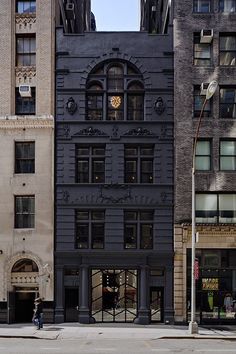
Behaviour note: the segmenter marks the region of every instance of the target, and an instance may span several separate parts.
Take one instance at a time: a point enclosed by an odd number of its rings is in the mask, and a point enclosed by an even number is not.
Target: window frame
[[[17,14],[21,14],[21,15],[33,13],[36,13],[36,1],[34,0],[16,0],[16,8],[15,10]],[[22,3],[23,7],[25,6],[23,4],[29,3],[29,7],[31,10],[32,6],[33,5],[34,5],[33,8],[35,8],[35,11],[26,11],[20,12],[19,9],[19,3]]]
[[[137,116],[139,121],[144,120],[144,81],[141,74],[127,62],[123,61],[109,61],[111,62],[104,63],[89,74],[86,93],[86,115],[85,120],[98,121],[135,121]],[[103,96],[103,109],[100,108],[100,119],[91,119],[91,116],[89,106],[89,96]],[[97,84],[103,88],[101,91],[89,91],[93,84]],[[138,101],[133,105],[135,106],[129,105],[131,96],[138,97]],[[131,86],[136,84],[139,83],[140,88],[133,90]],[[109,76],[109,72],[114,68],[114,74],[113,74]],[[118,75],[115,75],[116,70]],[[120,68],[120,74],[118,72]]]
[[[236,11],[236,0],[219,0],[219,12],[222,13],[235,13]],[[230,1],[234,2],[234,11],[225,11],[225,7],[226,2],[227,2]],[[224,8],[222,8],[223,6]]]
[[[220,139],[219,150],[219,170],[221,171],[232,172],[236,171],[236,139],[228,139],[230,138],[225,139],[221,138],[223,139]],[[223,154],[221,153],[222,147],[222,143],[224,143],[225,142],[230,142],[234,143],[235,147],[234,146],[235,152],[235,153],[231,155]],[[228,157],[232,157],[232,160],[234,157],[234,164],[235,168],[233,169],[225,169],[221,168],[221,160]]]
[[[196,145],[195,162],[195,171],[202,172],[208,172],[212,170],[212,139],[210,138],[199,138],[197,141]],[[197,158],[205,158],[203,157],[208,157],[209,163],[209,169],[201,169],[197,168]],[[198,148],[198,144],[202,142],[208,142],[209,144],[209,154],[198,154],[197,152]]]
[[[204,193],[200,192],[202,193],[196,193],[196,206],[195,219],[197,224],[235,224],[236,222],[236,193]],[[211,197],[215,197],[216,203],[215,208],[201,210],[202,209],[197,209],[198,197],[200,196]],[[235,204],[235,207],[231,209],[220,209],[220,204],[223,203],[223,199],[225,196],[225,198],[229,197],[231,195],[233,204]],[[203,216],[199,216],[196,214],[200,214],[204,215],[204,210],[205,210],[205,213],[214,218],[216,220],[210,220],[206,216],[207,221],[202,220],[202,221],[198,220],[198,218],[204,219],[204,217]],[[230,221],[225,220],[226,216],[223,221],[222,219],[224,214],[231,214],[231,217],[227,219],[230,219],[235,218],[235,221],[230,220]]]
[[[125,211],[124,209],[124,231],[123,246],[125,250],[134,250],[138,249],[143,250],[149,250],[154,248],[153,243],[154,245],[154,210],[150,209],[139,211],[141,210],[130,210],[126,209]],[[143,226],[149,226],[151,230],[151,243],[150,241],[151,246],[145,247],[142,246],[142,240],[143,236],[142,229]],[[135,232],[135,241],[134,246],[136,247],[127,247],[128,244],[127,239],[128,238],[126,233],[127,229],[132,226],[134,228]],[[152,218],[148,219],[142,218],[142,214],[144,214],[147,213],[152,214]],[[135,216],[135,218],[130,218],[130,220],[127,216],[128,213],[131,214],[133,213]]]
[[[14,198],[14,229],[34,229],[35,227],[35,195],[15,195]],[[18,211],[17,210],[17,199],[26,199],[30,200],[30,198],[33,202],[32,207],[33,205],[33,212],[30,212],[30,210],[26,211],[22,210]],[[32,220],[28,220],[27,223],[30,226],[18,226],[25,223],[24,218],[22,222],[18,219],[21,215],[23,217],[24,215],[30,219],[31,215],[32,216]],[[29,206],[28,209],[30,208]],[[23,209],[23,205],[22,208]]]
[[[134,183],[149,184],[153,184],[154,182],[154,144],[144,145],[139,145],[125,144],[124,149],[124,183],[132,184]],[[142,181],[146,178],[143,177],[148,174],[145,172],[142,166],[143,161],[144,162],[151,162],[152,166],[152,169],[151,174],[149,170],[149,179],[151,182]],[[134,176],[134,182],[131,182],[132,178],[128,177],[127,167],[128,166],[126,165],[131,162],[135,162],[136,169],[137,170],[133,172]],[[147,155],[142,153],[142,149],[148,149],[152,150],[152,154],[147,154]],[[126,151],[130,149],[131,151],[131,149],[136,150],[137,153],[134,155],[129,155]]]
[[[219,91],[219,118],[222,119],[236,119],[236,86],[230,86],[232,85],[226,86],[222,85],[224,86],[220,86]],[[226,91],[223,96],[222,90],[223,91],[224,90],[230,92],[230,90],[233,91],[234,89],[234,102],[226,102],[222,100],[222,97],[225,97]],[[226,111],[221,108],[226,107],[227,112],[231,112],[229,111],[232,110],[232,115],[230,116],[223,116],[222,113],[222,111]]]
[[[19,87],[17,87],[15,91],[15,114],[18,115],[35,115],[36,113],[36,89],[35,87],[31,87],[31,97],[22,97],[19,92]]]
[[[86,249],[94,249],[98,250],[106,248],[105,247],[105,220],[106,216],[105,209],[77,209],[75,215],[75,249],[81,250]],[[94,231],[93,233],[94,226],[98,226],[103,228],[103,235],[102,246],[100,247],[94,247],[95,238]],[[87,230],[87,243],[86,241],[87,246],[85,247],[79,247],[79,238],[78,231],[81,230],[81,225],[86,226]],[[88,215],[87,219],[78,219],[78,214],[80,213],[87,213]],[[94,218],[94,213],[101,213],[103,214],[103,218],[99,219]]]
[[[35,141],[15,141],[15,164],[14,173],[17,174],[34,174],[35,172]],[[20,145],[18,144],[25,145],[31,145],[32,143],[33,149],[33,156],[31,157],[18,157],[17,154],[17,145]],[[17,162],[22,160],[25,161],[29,161],[29,164],[32,165],[31,168],[26,168],[26,170],[25,171],[23,166],[23,171],[21,171],[21,168],[17,166]],[[26,171],[29,169],[31,171]],[[31,148],[28,149],[31,150]]]
[[[205,95],[200,95],[200,86],[198,85],[194,85],[193,88],[193,118],[198,118],[200,117],[201,109],[202,107],[205,100]],[[205,108],[202,115],[203,118],[211,118],[212,116],[212,98],[206,102]],[[196,110],[197,102],[198,99],[199,101],[199,107],[200,109]]]
[[[16,67],[35,67],[36,65],[36,34],[17,34],[16,37]],[[19,43],[19,41],[22,41],[22,45],[23,47],[22,51],[21,51]],[[27,58],[28,56],[29,63],[26,63]],[[29,50],[25,49],[25,48],[29,47]],[[20,58],[22,58],[21,62]],[[32,50],[30,49],[33,48]]]
[[[207,67],[212,65],[212,43],[200,43],[200,37],[201,39],[200,32],[195,32],[193,35],[193,65],[196,66],[200,66]],[[197,46],[210,49],[209,50],[209,58],[205,57],[200,57],[202,56],[197,57],[196,53],[204,53],[204,51],[197,50]],[[200,61],[204,63],[197,63],[197,61]]]
[[[193,13],[207,14],[212,12],[212,0],[193,0]],[[202,11],[195,9],[197,8],[195,7],[200,8],[201,5],[202,7],[201,3],[204,2],[204,1],[209,3],[209,7],[208,5],[209,11]]]
[[[77,144],[76,147],[76,183],[81,184],[85,183],[94,184],[104,184],[106,180],[105,166],[106,156],[106,144],[94,145],[89,145]],[[83,161],[87,162],[88,170],[88,177],[87,181],[84,181],[80,182],[79,179],[79,162],[81,162]],[[96,176],[94,176],[95,162],[102,162],[103,164],[103,178],[101,182],[100,179],[97,183],[96,180]],[[81,155],[77,154],[79,149],[86,149],[88,150],[88,154]],[[94,149],[102,149],[104,150],[104,154],[98,155],[100,154],[94,154]]]
[[[236,33],[234,32],[230,33],[220,33],[219,36],[219,64],[220,66],[224,66],[229,67],[227,66],[234,67],[236,66]],[[235,49],[222,49],[222,39],[225,38],[234,38]],[[227,54],[231,55],[233,52],[234,54],[233,58],[229,59],[231,60],[230,64],[223,64],[221,62],[221,55],[223,54]],[[233,62],[234,60],[234,64],[231,64]]]

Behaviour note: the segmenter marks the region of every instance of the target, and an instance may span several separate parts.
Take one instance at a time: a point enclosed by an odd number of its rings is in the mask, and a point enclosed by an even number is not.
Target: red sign
[[[197,280],[199,279],[199,262],[197,258],[196,257],[194,264],[194,279]]]

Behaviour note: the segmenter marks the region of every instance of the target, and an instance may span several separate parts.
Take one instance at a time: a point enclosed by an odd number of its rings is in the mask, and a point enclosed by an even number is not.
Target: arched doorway
[[[11,283],[13,291],[8,293],[8,323],[19,322],[24,323],[31,322],[33,313],[34,300],[38,295],[38,276],[39,272],[37,264],[33,260],[25,258],[17,261],[13,266],[11,272]]]

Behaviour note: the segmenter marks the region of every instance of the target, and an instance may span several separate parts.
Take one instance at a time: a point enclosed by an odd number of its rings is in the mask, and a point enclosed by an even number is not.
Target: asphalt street
[[[33,339],[11,338],[0,338],[0,354],[46,354],[62,353],[65,354],[114,354],[118,353],[127,354],[145,354],[156,353],[160,354],[173,353],[184,353],[188,354],[192,353],[201,354],[218,353],[223,354],[232,353],[236,353],[235,341],[216,340],[200,339],[167,339],[145,340],[131,339],[116,340],[102,339],[90,340],[88,339],[84,340],[80,339],[72,340],[49,340]]]

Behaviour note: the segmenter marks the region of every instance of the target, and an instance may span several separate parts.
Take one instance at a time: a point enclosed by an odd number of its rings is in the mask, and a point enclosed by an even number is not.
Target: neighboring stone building
[[[201,108],[204,100],[204,91],[201,92],[201,83],[205,83],[203,90],[211,80],[218,80],[219,86],[214,96],[206,106],[203,116],[196,153],[196,220],[199,233],[199,241],[196,245],[196,255],[199,266],[199,278],[196,282],[196,296],[197,320],[203,323],[235,323],[236,306],[236,119],[236,2],[225,0],[212,0],[202,1],[176,0],[174,3],[175,99],[175,247],[174,290],[175,318],[176,322],[185,322],[189,319],[190,303],[191,229],[191,174],[193,141]]]
[[[55,322],[78,321],[82,323],[101,322],[133,322],[145,324],[155,321],[170,323],[174,320],[173,305],[173,81],[173,60],[171,14],[170,1],[142,1],[141,32],[91,32],[90,5],[84,8],[83,1],[68,3],[60,1],[60,7],[63,27],[58,27],[56,35],[56,209],[55,262],[56,281],[55,288]],[[83,7],[86,12],[80,11],[77,17],[78,7]]]
[[[32,319],[33,304],[35,297],[40,296],[44,298],[45,310],[45,321],[53,321],[53,300],[54,296],[53,263],[53,184],[54,122],[53,118],[54,96],[54,0],[20,1],[0,0],[0,27],[1,31],[0,52],[0,74],[1,78],[0,91],[0,187],[1,191],[0,214],[0,322],[26,322]]]

